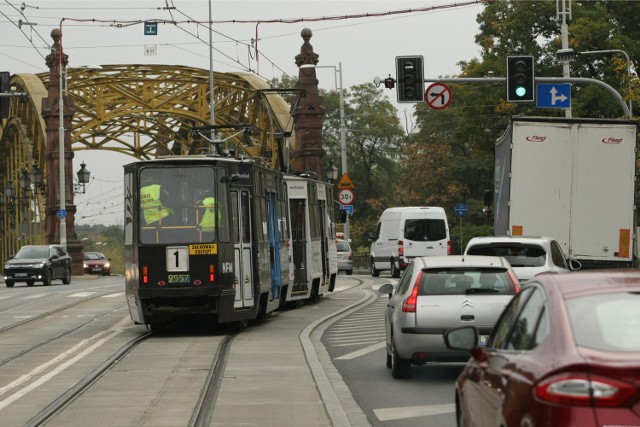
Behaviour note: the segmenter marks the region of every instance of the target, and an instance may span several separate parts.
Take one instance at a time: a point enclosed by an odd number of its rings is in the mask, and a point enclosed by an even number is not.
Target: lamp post
[[[79,171],[77,171],[78,184],[76,188],[76,194],[80,194],[80,184],[82,184],[82,189],[81,193],[84,194],[85,192],[85,185],[89,183],[90,177],[90,171],[86,168],[86,164],[83,162]]]
[[[65,159],[64,161],[65,154],[64,135],[65,137],[64,122],[64,102],[63,98],[65,94],[66,89],[63,85],[63,62],[62,39],[62,31],[60,31],[60,40],[58,56],[59,62],[58,75],[59,73],[59,127],[58,131],[59,167],[59,212],[58,210],[60,245],[67,251],[66,216],[66,204]]]
[[[627,72],[629,80],[629,92],[631,92],[631,62],[629,56],[625,51],[618,49],[599,50],[591,51],[577,52],[571,48],[561,49],[556,52],[556,56],[557,60],[568,63],[573,60],[576,56],[581,55],[606,54],[604,53],[617,53],[622,54],[625,58],[627,65]],[[628,104],[630,117],[634,116],[633,115],[632,108],[632,102],[629,98]]]
[[[332,65],[322,66],[311,64],[305,64],[300,66],[301,69],[312,68],[334,68],[334,80],[335,86],[339,91],[339,100],[340,106],[339,110],[340,114],[340,125],[339,129],[340,133],[341,161],[342,173],[343,175],[348,174],[346,141],[346,129],[344,108],[343,93],[342,66],[340,61],[337,67]],[[349,215],[347,214],[344,226],[344,236],[345,240],[350,241]]]

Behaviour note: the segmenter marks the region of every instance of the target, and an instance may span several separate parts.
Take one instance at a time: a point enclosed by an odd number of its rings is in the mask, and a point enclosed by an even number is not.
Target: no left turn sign
[[[447,85],[440,83],[434,83],[429,86],[425,92],[425,101],[430,108],[437,110],[443,109],[447,107],[450,103],[452,98],[452,94],[450,89]]]

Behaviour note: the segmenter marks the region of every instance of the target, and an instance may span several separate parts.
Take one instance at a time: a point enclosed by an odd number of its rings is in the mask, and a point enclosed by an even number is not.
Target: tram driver
[[[146,226],[157,227],[155,226],[170,225],[170,218],[173,214],[172,209],[167,206],[165,202],[169,197],[167,190],[160,184],[156,183],[150,174],[145,174],[142,178],[142,184],[140,190],[140,204],[145,222]]]

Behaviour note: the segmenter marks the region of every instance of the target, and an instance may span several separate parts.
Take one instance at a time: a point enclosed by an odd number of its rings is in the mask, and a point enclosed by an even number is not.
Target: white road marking
[[[23,297],[26,299],[35,299],[40,298],[45,296],[47,294],[42,293],[40,294],[34,294]]]
[[[377,350],[385,347],[385,341],[381,341],[375,344],[353,352],[346,354],[335,359],[339,360],[350,360],[367,354]]]
[[[447,414],[455,412],[455,404],[436,404],[432,405],[428,405],[408,407],[374,409],[374,413],[381,422],[387,421],[410,418]]]
[[[18,387],[35,377],[35,381],[28,385],[20,389],[0,402],[0,411],[9,405],[45,383],[95,350],[109,340],[124,331],[127,326],[130,327],[130,318],[127,316],[109,331],[102,331],[80,342],[68,350],[52,359],[36,367],[30,372],[18,378],[4,387],[0,388],[0,395],[3,395],[9,391]],[[93,341],[95,342],[73,357],[43,375],[38,377],[42,373],[53,365],[66,359],[83,348]]]
[[[78,293],[77,293],[69,295],[69,297],[76,298],[82,298],[90,296],[96,294],[96,292],[80,292]]]

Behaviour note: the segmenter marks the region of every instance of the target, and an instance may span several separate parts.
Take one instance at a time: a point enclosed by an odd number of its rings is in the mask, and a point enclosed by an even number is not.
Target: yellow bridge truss
[[[210,74],[208,70],[183,66],[155,65],[107,65],[94,68],[69,68],[66,75],[67,95],[74,100],[75,108],[71,131],[72,150],[110,150],[129,155],[137,159],[147,159],[169,154],[181,155],[208,152],[212,145],[189,130],[194,127],[210,125],[209,100]],[[25,93],[27,97],[10,97],[9,118],[0,122],[0,204],[1,262],[23,245],[44,243],[46,196],[42,188],[46,185],[46,127],[41,114],[42,100],[46,96],[49,73],[41,74],[19,74],[11,76],[10,84],[13,92]],[[224,148],[256,158],[274,169],[281,167],[280,161],[290,162],[290,133],[294,127],[290,105],[262,79],[252,73],[214,73],[214,117],[216,125],[250,124],[254,131],[232,135],[219,135]],[[26,185],[25,176],[35,166],[43,172],[43,186]],[[284,155],[278,155],[279,148]]]

